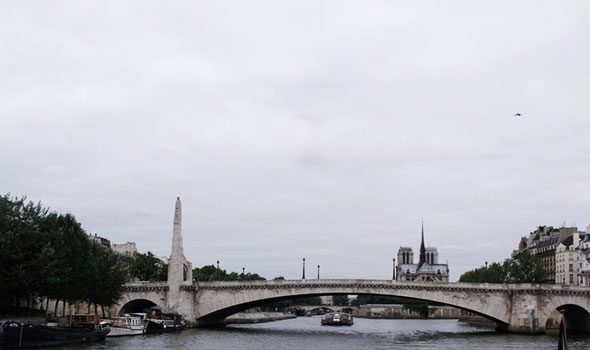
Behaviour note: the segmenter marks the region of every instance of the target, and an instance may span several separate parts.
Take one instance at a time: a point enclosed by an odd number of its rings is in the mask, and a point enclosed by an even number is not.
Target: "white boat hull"
[[[106,336],[108,337],[112,337],[131,336],[140,335],[144,334],[144,330],[143,328],[139,329],[134,329],[115,327],[111,327],[111,332]]]

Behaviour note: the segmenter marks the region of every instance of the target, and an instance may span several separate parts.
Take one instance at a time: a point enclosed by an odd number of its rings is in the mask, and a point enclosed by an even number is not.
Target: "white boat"
[[[353,323],[353,318],[350,314],[346,313],[338,312],[333,312],[335,313],[330,313],[323,316],[321,320],[321,326],[340,326],[342,325],[347,326],[352,326],[354,322]]]
[[[109,337],[126,336],[141,335],[145,333],[146,325],[147,313],[130,313],[114,319],[110,321],[111,331],[108,335]]]

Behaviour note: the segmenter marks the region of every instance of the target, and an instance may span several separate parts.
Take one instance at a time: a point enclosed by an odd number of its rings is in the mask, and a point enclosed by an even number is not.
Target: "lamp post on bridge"
[[[302,279],[305,280],[305,260],[307,259],[303,258],[303,266]]]
[[[317,265],[317,278],[319,281],[320,277],[320,265]]]
[[[396,276],[395,277],[396,273],[395,264],[396,259],[394,258],[393,259],[392,277],[392,280],[395,280]]]
[[[216,280],[219,280],[219,260],[217,260],[216,269]]]

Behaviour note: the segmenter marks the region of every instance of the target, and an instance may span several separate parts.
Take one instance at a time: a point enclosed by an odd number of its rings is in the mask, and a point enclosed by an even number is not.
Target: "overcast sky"
[[[195,267],[220,262],[224,270],[256,272],[266,277],[301,278],[302,257],[307,259],[307,277],[314,277],[319,263],[322,278],[391,278],[392,260],[400,246],[411,246],[418,257],[421,223],[424,219],[426,245],[438,247],[440,262],[448,262],[453,282],[464,271],[508,257],[520,238],[540,225],[576,225],[583,230],[590,222],[590,3],[583,1],[140,1],[16,1],[0,3],[0,192],[26,196],[56,211],[73,213],[88,231],[120,243],[135,241],[140,251],[169,256],[175,198],[182,197],[184,253]]]

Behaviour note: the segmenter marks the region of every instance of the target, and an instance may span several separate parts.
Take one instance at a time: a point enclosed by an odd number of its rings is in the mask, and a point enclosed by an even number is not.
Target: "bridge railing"
[[[301,287],[299,288],[325,286],[370,286],[413,287],[431,289],[468,289],[506,291],[516,291],[561,292],[566,291],[577,292],[581,292],[590,294],[590,288],[578,286],[566,286],[551,284],[514,284],[482,283],[444,282],[421,282],[367,279],[308,279],[304,280],[298,279],[296,280],[280,280],[258,281],[220,281],[198,282],[194,283],[195,287],[216,288],[214,287],[228,288],[237,287],[264,288],[269,286],[278,287],[282,286],[289,287]]]
[[[141,281],[136,281],[138,282],[133,282],[125,283],[126,288],[127,287],[156,287],[160,286],[161,287],[165,287],[169,286],[167,282],[161,282]]]
[[[453,289],[468,290],[482,290],[507,292],[511,291],[516,292],[541,292],[554,293],[565,292],[590,294],[590,287],[549,284],[505,284],[483,283],[441,282],[422,282],[368,279],[297,279],[295,280],[242,281],[220,281],[194,282],[190,288],[269,288],[294,287],[299,288],[340,287],[338,286],[355,288],[370,287],[402,288],[407,287],[425,289],[442,289],[449,290]],[[156,282],[141,281],[125,284],[125,287],[140,290],[144,288],[149,289],[168,288],[167,282]]]

